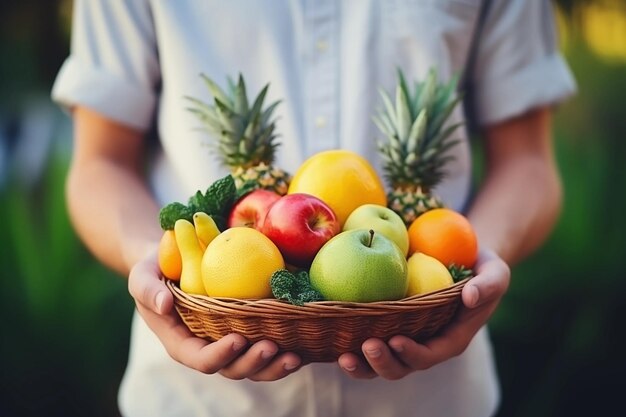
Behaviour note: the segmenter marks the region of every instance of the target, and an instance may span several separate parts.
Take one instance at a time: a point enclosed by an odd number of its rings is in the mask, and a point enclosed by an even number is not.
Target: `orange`
[[[182,272],[182,259],[176,240],[174,230],[166,230],[163,234],[159,243],[158,252],[158,261],[160,269],[164,276],[173,280],[179,280]]]
[[[314,195],[326,203],[334,212],[342,227],[351,212],[358,207],[364,204],[375,204],[386,206],[386,197],[383,183],[370,163],[358,154],[345,150],[330,150],[315,154],[306,160],[295,173],[289,186],[288,193],[304,193]]]
[[[413,221],[408,230],[409,238],[409,257],[412,253],[420,252],[433,257],[448,267],[452,264],[472,268],[476,261],[478,254],[478,244],[476,235],[470,223],[465,216],[453,210],[445,208],[429,210]]]
[[[283,257],[275,244],[258,230],[246,227],[233,227],[216,236],[208,245],[202,258],[201,269],[203,283],[208,295],[214,297],[226,297],[248,299],[267,298],[272,296],[270,281],[272,274],[276,271],[285,267]]]

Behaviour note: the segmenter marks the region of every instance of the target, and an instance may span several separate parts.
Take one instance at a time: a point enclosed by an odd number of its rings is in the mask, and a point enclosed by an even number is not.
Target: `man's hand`
[[[378,376],[391,380],[399,379],[417,370],[424,370],[461,354],[467,347],[474,336],[488,320],[496,308],[508,287],[510,278],[510,270],[507,264],[491,251],[481,251],[475,270],[476,274],[464,287],[462,293],[462,305],[451,323],[435,336],[423,343],[418,343],[404,336],[394,336],[386,343],[379,339],[369,339],[363,343],[362,348],[365,360],[352,353],[343,354],[338,360],[340,367],[348,374],[356,378],[372,378]]]
[[[230,379],[242,379],[246,378],[257,381],[271,381],[281,379],[298,369],[301,364],[301,359],[293,353],[282,353],[277,356],[278,348],[276,344],[266,340],[258,342],[248,347],[248,342],[242,335],[230,334],[213,343],[204,340],[193,335],[180,318],[173,307],[173,296],[160,278],[156,254],[152,254],[132,268],[129,277],[129,291],[135,300],[138,312],[150,328],[158,337],[171,357],[182,364],[207,374],[219,373]]]

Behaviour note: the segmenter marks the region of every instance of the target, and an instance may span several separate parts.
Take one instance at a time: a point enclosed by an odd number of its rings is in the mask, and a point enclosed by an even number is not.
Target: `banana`
[[[180,287],[182,291],[190,294],[207,295],[202,279],[201,270],[201,263],[204,251],[196,235],[196,232],[193,224],[187,220],[180,219],[175,222],[174,231],[177,244],[181,254],[182,262],[182,268],[180,280]]]
[[[215,222],[211,216],[204,212],[196,212],[193,216],[193,220],[195,227],[195,231],[202,250],[204,251],[208,245],[220,232]]]

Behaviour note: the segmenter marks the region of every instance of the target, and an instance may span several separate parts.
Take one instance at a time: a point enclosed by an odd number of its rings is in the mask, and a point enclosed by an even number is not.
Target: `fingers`
[[[154,312],[160,314],[164,314],[172,310],[173,304],[173,297],[163,281],[159,279],[160,273],[155,252],[155,254],[136,264],[132,269],[129,275],[128,282],[128,288],[129,292],[135,301]]]
[[[186,366],[206,374],[220,373],[224,376],[233,379],[239,379],[248,378],[253,380],[266,381],[277,380],[297,370],[301,362],[300,358],[296,354],[286,353],[275,357],[278,351],[278,347],[273,342],[267,341],[258,342],[246,350],[248,342],[243,336],[236,334],[229,334],[214,342],[210,342],[194,336],[173,312],[165,316],[161,316],[138,304],[138,310],[148,325],[159,338],[165,349],[173,359]]]
[[[470,308],[474,308],[498,301],[507,290],[510,280],[510,269],[508,265],[496,255],[492,252],[483,251],[476,266],[476,276],[471,279],[464,287],[462,293],[462,300],[465,307]]]
[[[413,370],[395,356],[395,353],[390,350],[389,346],[379,339],[367,339],[362,346],[362,350],[365,360],[351,353],[342,355],[338,360],[339,365],[346,373],[355,378],[362,379],[370,379],[378,376],[390,380],[396,380],[404,377]]]
[[[220,374],[229,378],[237,380],[247,378],[257,381],[269,381],[279,379],[293,372],[300,366],[301,362],[300,358],[296,354],[288,353],[276,356],[278,351],[278,347],[275,343],[265,340],[256,343],[250,347],[247,351],[227,366],[220,370]]]
[[[268,341],[258,342],[246,350],[248,342],[243,336],[235,334],[228,335],[214,342],[209,342],[194,335],[182,321],[173,308],[173,296],[161,280],[156,256],[151,256],[137,264],[131,271],[129,278],[129,291],[135,300],[138,311],[148,326],[157,336],[170,356],[178,362],[188,367],[207,374],[219,373],[233,379],[248,379],[269,381],[279,379],[298,369],[301,363],[300,357],[290,352],[277,356],[278,348],[275,343]]]
[[[298,370],[301,365],[301,359],[293,353],[286,353],[278,355],[269,364],[247,378],[256,381],[272,381],[280,379]]]
[[[353,377],[357,379],[370,379],[374,378],[379,375],[375,372],[374,372],[367,362],[353,353],[343,353],[338,359],[338,363],[340,367],[344,372]]]
[[[434,338],[423,344],[418,343],[411,339],[404,336],[396,336],[389,340],[389,346],[399,361],[412,371],[419,370],[426,370],[439,363],[459,355],[466,349],[470,342],[473,335],[465,335],[460,332],[456,333]]]

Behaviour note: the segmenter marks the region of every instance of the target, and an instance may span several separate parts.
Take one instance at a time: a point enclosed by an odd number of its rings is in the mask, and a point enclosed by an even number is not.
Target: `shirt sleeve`
[[[506,0],[493,0],[487,13],[482,31],[478,40],[471,84],[474,96],[474,114],[479,125],[488,125],[502,121],[539,106],[557,104],[572,95],[576,89],[575,81],[563,57],[559,52],[553,10],[549,0],[516,1]]]
[[[106,1],[76,0],[73,12],[71,49],[70,54],[61,67],[52,89],[52,99],[67,109],[79,104],[96,111],[113,120],[140,130],[147,130],[152,122],[157,100],[157,86],[160,79],[160,74],[155,34],[151,11],[147,1],[141,0],[124,0]]]

